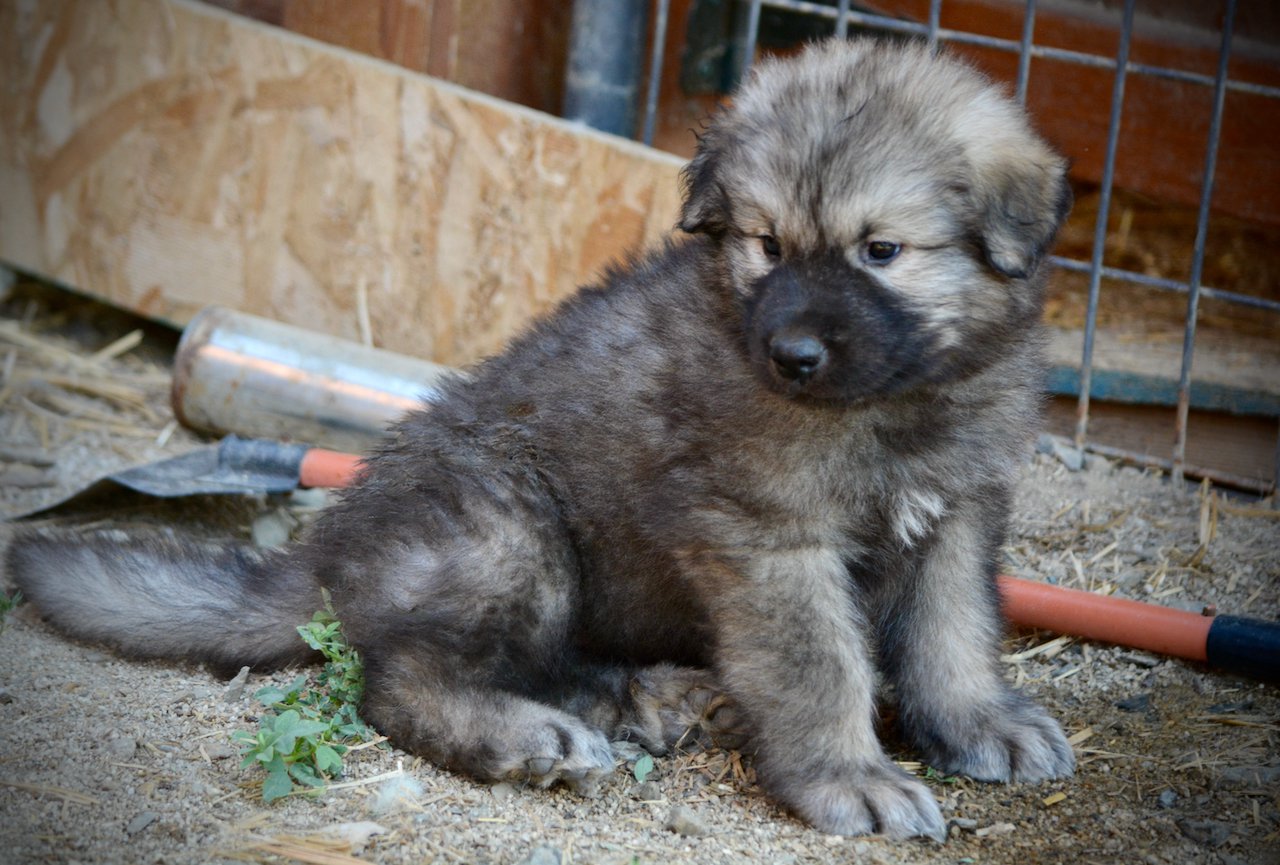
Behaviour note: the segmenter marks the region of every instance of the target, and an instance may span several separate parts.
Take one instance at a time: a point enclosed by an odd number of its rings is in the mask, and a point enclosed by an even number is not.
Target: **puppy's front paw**
[[[980,781],[1035,782],[1072,775],[1075,767],[1074,754],[1059,724],[1038,705],[1014,692],[1007,692],[1004,699],[963,723],[953,719],[936,722],[931,729],[917,732],[931,764],[942,771],[965,775]]]
[[[819,830],[830,834],[849,835],[879,834],[895,839],[920,836],[942,841],[946,836],[946,827],[937,803],[926,786],[885,759],[858,770],[850,770],[788,786],[781,793],[798,815]]]

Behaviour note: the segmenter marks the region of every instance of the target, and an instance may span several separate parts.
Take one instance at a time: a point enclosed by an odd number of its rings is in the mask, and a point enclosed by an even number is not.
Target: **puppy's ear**
[[[723,236],[730,223],[728,198],[719,178],[720,149],[718,145],[719,136],[712,131],[700,137],[696,154],[681,172],[683,191],[683,202],[679,226],[683,231],[691,233],[705,233],[715,237]]]
[[[1072,203],[1072,194],[1066,178],[1066,163],[1054,154],[1043,151],[1038,154],[1007,158],[1002,164],[985,166],[976,189],[982,213],[980,230],[983,249],[988,262],[996,271],[1013,278],[1025,278],[1033,273],[1052,242]]]

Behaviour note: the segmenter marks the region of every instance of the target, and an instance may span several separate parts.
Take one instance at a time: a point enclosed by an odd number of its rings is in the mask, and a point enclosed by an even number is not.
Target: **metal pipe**
[[[576,0],[573,11],[570,48],[565,90],[563,116],[606,132],[631,137],[636,129],[637,95],[640,85],[642,46],[636,34],[642,33],[646,10],[645,0]]]
[[[1153,288],[1182,293],[1188,293],[1187,282],[1153,276],[1119,268],[1104,266],[1100,271],[1104,278],[1133,283]],[[1201,297],[1229,302],[1239,305],[1252,307],[1271,312],[1280,312],[1280,302],[1229,291],[1202,286],[1200,290]],[[1055,266],[1075,272],[1089,272],[1091,268],[1090,263],[1051,255],[1048,261]]]
[[[398,416],[437,397],[440,381],[452,371],[446,367],[219,307],[208,307],[196,315],[185,329],[174,358],[171,400],[176,419],[189,427],[218,434],[232,432],[255,437],[295,441],[347,450],[363,450],[385,434],[387,424]]]
[[[1028,85],[1035,19],[1036,5],[1036,0],[1026,0],[1022,33],[1019,50],[1019,58],[1016,81],[1016,98],[1019,104],[1025,106],[1027,89]]]
[[[1206,154],[1202,188],[1190,280],[1176,414],[1175,439],[1173,454],[1173,478],[1180,481],[1184,471],[1187,425],[1190,400],[1190,381],[1206,242],[1225,99],[1225,92],[1236,5],[1236,0],[1228,0],[1225,12],[1214,94],[1213,109]]]
[[[761,12],[762,0],[751,0],[748,6],[748,13],[743,27],[745,31],[740,41],[742,48],[742,53],[739,59],[739,83],[745,79],[754,61],[759,31]]]
[[[931,0],[929,8],[927,31],[927,43],[931,52],[936,53],[939,47],[940,13],[942,0]]]
[[[1101,278],[1115,165],[1121,121],[1128,59],[1134,18],[1135,0],[1125,0],[1113,89],[1101,192],[1093,243],[1081,368],[1075,439],[1077,446],[1083,445],[1087,436],[1092,365],[1092,357],[1097,317]]]
[[[645,145],[652,146],[654,138],[665,45],[667,36],[670,0],[658,0],[653,33],[653,39],[645,107],[645,115],[642,140]]]
[[[851,0],[838,0],[837,8],[836,31],[836,36],[841,39],[847,38],[849,21],[848,16]]]

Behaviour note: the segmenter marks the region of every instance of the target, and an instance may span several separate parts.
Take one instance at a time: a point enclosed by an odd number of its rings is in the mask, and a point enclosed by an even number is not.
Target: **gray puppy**
[[[685,175],[684,237],[608,273],[463,379],[449,384],[440,403],[405,417],[369,461],[361,482],[284,552],[214,549],[155,539],[28,536],[12,546],[7,567],[24,593],[62,630],[132,654],[264,667],[309,660],[293,629],[319,607],[324,586],[367,668],[365,718],[402,747],[478,777],[587,785],[614,767],[609,738],[626,737],[661,752],[696,722],[745,731],[762,781],[773,796],[826,833],[944,836],[944,822],[928,789],[892,764],[875,735],[877,673],[894,686],[903,733],[937,769],[992,781],[1036,781],[1070,774],[1074,758],[1058,724],[1003,682],[997,655],[1001,626],[993,580],[1017,467],[1037,413],[1043,257],[1070,203],[1062,162],[1030,129],[1021,109],[964,64],[921,48],[855,41],[814,45],[792,60],[762,63],[728,109],[712,120]]]

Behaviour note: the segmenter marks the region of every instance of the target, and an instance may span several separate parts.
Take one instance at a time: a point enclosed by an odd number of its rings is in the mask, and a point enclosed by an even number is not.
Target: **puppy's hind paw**
[[[641,670],[629,683],[633,714],[623,726],[622,734],[639,742],[653,754],[663,754],[673,747],[685,751],[699,751],[710,747],[739,748],[746,742],[746,733],[735,704],[723,691],[712,673],[707,670],[661,664]]]
[[[946,839],[946,826],[937,803],[925,785],[885,760],[862,769],[845,771],[823,779],[812,780],[782,793],[798,815],[819,830],[830,834],[849,835],[879,834],[894,839],[925,837],[941,842]]]

